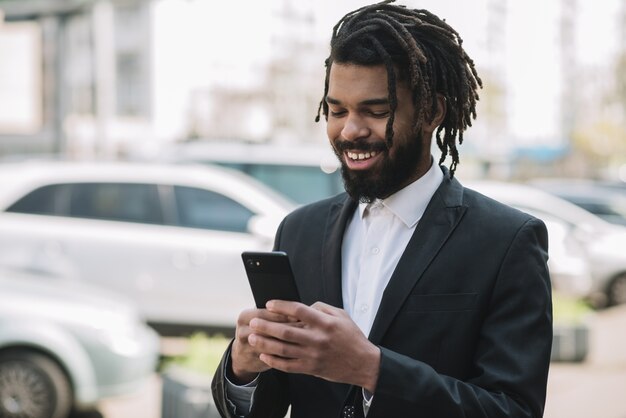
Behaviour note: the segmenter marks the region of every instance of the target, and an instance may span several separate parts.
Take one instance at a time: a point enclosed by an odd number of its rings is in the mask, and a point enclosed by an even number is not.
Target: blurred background
[[[363,3],[350,0],[305,3],[288,0],[225,2],[202,0],[99,1],[93,0],[2,0],[0,99],[0,151],[2,155],[30,153],[59,153],[78,158],[153,155],[165,144],[211,138],[259,142],[325,142],[324,126],[313,122],[323,85],[323,64],[332,25],[346,12]],[[481,0],[462,2],[426,0],[408,2],[409,6],[427,8],[442,16],[458,30],[484,81],[478,120],[466,136],[463,167],[474,175],[509,178],[549,175],[626,178],[624,128],[626,109],[626,4],[620,0],[605,0],[600,6],[586,0],[542,2],[538,0],[524,2]]]
[[[274,0],[237,2],[206,0],[0,0],[0,277],[0,404],[0,416],[64,417],[68,414],[113,418],[182,416],[191,403],[198,416],[214,416],[206,381],[229,337],[238,311],[253,304],[239,255],[243,250],[270,250],[275,229],[282,217],[296,206],[343,191],[337,162],[328,146],[324,123],[313,122],[323,93],[324,65],[333,24],[346,13],[366,3],[353,0]],[[406,0],[406,6],[427,9],[447,20],[459,33],[483,80],[477,119],[465,135],[457,176],[464,184],[545,220],[550,233],[550,262],[555,298],[555,336],[546,417],[626,417],[623,392],[626,382],[626,0],[526,0]],[[38,412],[32,394],[18,390],[33,378],[48,381],[46,397],[58,400]],[[25,379],[2,379],[18,369]],[[141,367],[129,367],[142,357]]]

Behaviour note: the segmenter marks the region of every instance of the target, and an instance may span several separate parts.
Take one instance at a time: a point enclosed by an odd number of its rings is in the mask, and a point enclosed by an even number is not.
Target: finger
[[[300,322],[298,318],[293,317],[289,316],[288,319],[289,321],[288,322],[298,323]]]
[[[284,323],[278,323],[256,318],[251,321],[250,326],[252,333],[271,337],[282,341],[300,344],[310,344],[311,338],[307,335],[311,332],[306,330],[305,331],[303,322],[286,324]]]
[[[286,358],[263,353],[258,358],[264,363],[271,368],[285,372],[290,373],[300,373],[305,371],[304,365],[300,359],[294,358]]]
[[[262,318],[270,321],[279,322],[287,322],[292,321],[288,317],[282,314],[268,311],[267,309],[248,309],[241,312],[238,318],[237,325],[240,326],[247,326],[253,318]]]
[[[286,301],[280,300],[272,300],[267,303],[268,311],[284,315],[288,317],[292,317],[311,325],[323,324],[326,314],[316,309],[307,306],[299,302]]]
[[[250,320],[251,319],[257,315],[257,313],[258,309],[244,309],[246,310],[241,311],[237,319],[237,326],[243,326],[248,324]]]
[[[256,317],[261,318],[270,321],[284,323],[288,322],[292,322],[295,320],[294,319],[282,314],[268,311],[267,309],[260,309],[260,314]]]
[[[345,312],[344,310],[325,303],[319,301],[314,303],[311,307],[312,308],[330,315],[335,316],[342,316],[346,313]]]
[[[262,354],[268,354],[285,358],[299,358],[302,353],[302,347],[296,344],[294,344],[258,334],[251,334],[249,338],[249,343],[259,355]]]
[[[284,315],[270,312],[265,309],[249,309],[242,312],[238,318],[237,325],[235,332],[235,338],[245,345],[248,345],[248,338],[251,333],[249,326],[249,323],[256,318],[261,318],[268,321],[272,321],[280,323],[289,323],[296,324]]]

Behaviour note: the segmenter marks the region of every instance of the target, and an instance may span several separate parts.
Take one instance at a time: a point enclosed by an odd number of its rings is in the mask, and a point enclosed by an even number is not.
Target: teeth
[[[377,155],[377,152],[375,151],[363,153],[357,153],[348,151],[347,154],[350,159],[355,160],[365,160],[373,157]]]

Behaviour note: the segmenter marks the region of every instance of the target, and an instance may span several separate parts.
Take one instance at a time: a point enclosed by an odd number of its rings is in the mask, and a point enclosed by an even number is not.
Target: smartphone
[[[300,301],[299,295],[292,271],[287,254],[284,252],[273,251],[275,252],[243,252],[242,257],[244,265],[257,308],[265,308],[266,304],[269,300],[275,299],[291,301]]]

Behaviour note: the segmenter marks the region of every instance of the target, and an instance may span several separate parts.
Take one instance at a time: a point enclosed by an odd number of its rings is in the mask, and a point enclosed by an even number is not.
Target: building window
[[[138,3],[117,4],[114,9],[116,76],[116,113],[120,116],[147,116],[149,107],[149,59],[147,47],[149,38],[149,8],[145,3],[137,2]]]

